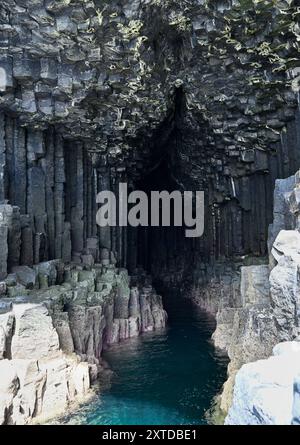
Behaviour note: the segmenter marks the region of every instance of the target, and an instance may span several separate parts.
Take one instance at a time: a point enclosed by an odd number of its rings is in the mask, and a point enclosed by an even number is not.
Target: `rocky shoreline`
[[[90,268],[77,265],[66,266],[56,260],[40,264],[37,268],[19,267],[15,273],[10,274],[2,284],[8,295],[2,295],[0,302],[0,371],[1,375],[0,390],[0,424],[25,424],[32,421],[39,422],[63,414],[71,403],[81,402],[90,396],[91,384],[96,381],[102,371],[101,354],[103,349],[128,338],[136,337],[141,333],[163,328],[166,322],[166,314],[162,306],[161,297],[156,294],[147,275],[139,269],[136,276],[129,277],[126,269],[118,269],[113,265],[95,265]],[[53,285],[40,287],[41,275],[43,283],[51,281]],[[12,298],[8,297],[13,292],[18,294]],[[23,296],[20,290],[20,286],[24,287]]]
[[[213,337],[215,346],[226,352],[231,360],[228,369],[228,379],[225,384],[220,399],[220,409],[226,416],[225,424],[276,424],[281,421],[299,423],[300,414],[299,405],[296,401],[299,397],[299,366],[291,366],[285,390],[289,395],[290,400],[294,400],[293,413],[290,402],[288,406],[281,405],[281,416],[273,415],[271,406],[265,405],[268,396],[257,398],[257,392],[262,384],[260,376],[264,371],[264,364],[273,363],[273,371],[268,372],[274,376],[264,383],[277,398],[276,388],[279,384],[276,380],[276,375],[280,376],[280,365],[289,352],[291,363],[298,363],[300,359],[299,350],[299,295],[300,237],[299,233],[300,193],[300,170],[292,177],[276,181],[274,196],[274,220],[269,230],[269,264],[241,265],[255,260],[250,258],[224,265],[220,264],[214,270],[214,274],[207,286],[202,289],[193,286],[189,294],[196,303],[216,317],[217,327]],[[247,408],[244,406],[250,393],[253,397]],[[248,370],[255,376],[249,381]],[[271,358],[274,353],[277,360]],[[262,414],[263,409],[267,410]]]

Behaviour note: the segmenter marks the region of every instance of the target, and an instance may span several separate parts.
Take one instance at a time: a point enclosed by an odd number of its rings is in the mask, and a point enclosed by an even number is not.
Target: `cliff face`
[[[9,314],[3,317],[2,350],[8,351],[0,363],[12,370],[7,384],[9,396],[3,403],[3,422],[17,422],[15,405],[24,394],[23,379],[15,376],[14,357],[12,345],[24,341],[17,326],[37,310],[49,334],[46,343],[60,361],[57,365],[64,374],[64,388],[80,384],[80,394],[89,386],[84,363],[78,363],[78,356],[96,365],[103,344],[129,337],[148,328],[164,325],[164,313],[159,299],[142,284],[129,295],[129,283],[121,287],[122,303],[115,303],[120,278],[125,275],[116,268],[127,268],[132,276],[140,264],[167,287],[181,285],[199,304],[218,315],[218,327],[215,337],[216,344],[228,351],[231,358],[230,379],[226,392],[231,395],[234,374],[243,363],[268,356],[277,341],[294,339],[298,334],[294,317],[294,289],[283,287],[277,280],[281,275],[292,284],[296,273],[295,259],[279,260],[277,252],[287,240],[277,239],[271,265],[278,264],[270,279],[267,265],[268,243],[272,246],[281,229],[295,230],[297,193],[293,194],[288,208],[284,197],[285,183],[277,182],[274,225],[268,235],[268,229],[273,219],[273,191],[276,179],[289,177],[300,167],[299,60],[299,9],[297,0],[179,0],[62,0],[2,0],[0,9],[0,300]],[[117,191],[119,182],[128,182],[130,189],[155,190],[168,189],[205,190],[205,235],[200,239],[188,240],[181,229],[98,228],[96,224],[96,194],[103,190]],[[42,391],[37,402],[34,396],[20,418],[25,422],[41,413]],[[282,309],[282,293],[286,296],[288,310]],[[222,404],[227,410],[231,399],[225,395]],[[60,400],[73,399],[74,390]],[[78,354],[71,360],[66,354]]]
[[[226,424],[241,425],[299,425],[300,418],[299,399],[299,370],[300,363],[299,342],[285,342],[276,346],[273,351],[272,357],[252,363],[243,366],[237,375],[236,380],[233,404],[226,419]]]
[[[297,22],[299,12],[295,1],[244,1],[174,0],[112,1],[22,1],[4,0],[1,5],[0,15],[1,51],[0,65],[5,70],[6,82],[1,95],[0,144],[1,174],[0,199],[18,207],[21,217],[21,252],[8,260],[8,267],[59,258],[79,260],[94,241],[89,238],[100,237],[101,246],[112,250],[122,265],[132,268],[144,259],[137,251],[157,253],[153,273],[164,279],[168,273],[182,279],[200,258],[204,265],[211,260],[248,254],[265,256],[268,226],[272,219],[272,195],[275,178],[291,175],[299,165],[299,117],[297,113],[299,28]],[[164,160],[177,188],[205,190],[207,207],[205,235],[198,244],[184,240],[181,232],[139,236],[124,229],[100,233],[95,224],[95,193],[104,189],[116,190],[119,181],[128,181],[133,188]],[[154,181],[151,185],[154,190],[161,185]],[[18,220],[18,210],[14,210],[14,219]],[[5,274],[5,259],[0,264]]]
[[[230,359],[228,370],[228,379],[224,386],[221,398],[221,408],[225,413],[229,412],[226,422],[230,424],[289,424],[299,421],[298,395],[299,353],[298,349],[299,333],[299,251],[300,247],[299,226],[299,171],[293,176],[283,180],[277,180],[274,195],[274,220],[269,231],[269,263],[252,266],[242,266],[232,265],[227,274],[215,276],[203,292],[197,294],[197,302],[216,314],[217,328],[213,336],[216,346],[227,351]],[[294,347],[290,347],[288,342],[293,341]],[[217,289],[218,298],[214,298]],[[271,358],[274,349],[275,358]],[[282,371],[289,368],[289,373]],[[281,400],[279,408],[277,400]],[[292,412],[294,404],[296,412]]]
[[[63,414],[71,402],[79,402],[91,394],[89,390],[92,383],[96,381],[103,368],[101,357],[102,349],[123,340],[137,336],[141,333],[163,328],[166,321],[166,315],[162,307],[161,297],[156,294],[147,276],[140,271],[135,277],[129,278],[126,270],[118,270],[112,265],[101,266],[100,264],[88,270],[78,266],[65,267],[59,262],[40,263],[37,268],[20,267],[7,279],[7,292],[12,298],[7,297],[0,299],[0,424],[23,424],[34,420],[40,422],[51,417]]]

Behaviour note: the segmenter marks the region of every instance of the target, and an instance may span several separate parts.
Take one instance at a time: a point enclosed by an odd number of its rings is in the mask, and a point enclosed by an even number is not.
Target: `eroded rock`
[[[300,349],[298,343],[284,343],[275,347],[273,356],[267,359],[244,365],[236,375],[233,403],[225,422],[226,424],[241,425],[289,425],[297,422],[300,414],[298,400],[297,384],[300,367]]]
[[[166,321],[166,315],[163,309],[161,298],[157,296],[153,288],[148,286],[146,294],[142,292],[144,284],[142,280],[138,287],[130,288],[130,280],[126,270],[113,267],[106,268],[100,265],[89,271],[74,265],[67,268],[67,281],[59,285],[28,290],[28,294],[20,298],[2,299],[4,313],[0,315],[0,424],[26,424],[32,422],[43,422],[49,418],[63,414],[72,402],[84,401],[89,395],[91,383],[96,381],[102,370],[101,355],[103,348],[129,338],[134,337],[145,331],[164,328]],[[53,267],[62,267],[55,262],[41,264],[34,269],[39,274],[47,274],[50,283],[59,278]],[[134,295],[134,311],[131,303],[130,309],[129,295]],[[12,288],[19,286],[15,282],[10,282]],[[130,310],[137,315],[129,317]],[[114,318],[116,314],[122,315],[123,318]]]

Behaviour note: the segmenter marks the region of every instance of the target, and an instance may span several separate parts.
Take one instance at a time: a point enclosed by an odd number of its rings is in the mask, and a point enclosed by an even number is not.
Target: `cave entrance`
[[[155,227],[150,226],[146,227],[129,228],[128,235],[127,264],[131,273],[138,264],[153,276],[155,287],[168,289],[178,286],[186,275],[186,271],[191,269],[194,259],[193,255],[195,244],[199,244],[199,239],[185,237],[186,227],[175,227],[174,222],[174,203],[171,199],[170,215],[171,219],[170,227],[161,226]],[[148,197],[149,222],[151,219],[151,212],[150,197],[152,191],[166,191],[170,193],[174,191],[183,192],[185,187],[174,178],[181,177],[181,165],[178,159],[178,147],[182,146],[183,133],[185,126],[186,104],[185,92],[181,86],[175,89],[172,107],[167,116],[149,142],[151,155],[150,166],[144,170],[139,179],[134,182],[134,189],[144,191]],[[188,190],[193,190],[192,186]]]
[[[170,287],[182,280],[185,269],[188,267],[187,260],[188,256],[190,265],[192,261],[192,256],[185,253],[192,252],[191,247],[191,239],[185,237],[185,227],[178,227],[174,225],[174,203],[171,199],[170,212],[170,227],[161,226],[157,227],[137,227],[137,264],[141,266],[152,275],[156,285],[160,287],[164,284],[165,286]],[[149,221],[151,221],[151,212],[150,197],[152,191],[166,191],[170,193],[174,191],[180,190],[178,183],[174,180],[168,160],[164,158],[146,175],[141,180],[136,183],[136,189],[143,191],[147,194],[149,206]]]

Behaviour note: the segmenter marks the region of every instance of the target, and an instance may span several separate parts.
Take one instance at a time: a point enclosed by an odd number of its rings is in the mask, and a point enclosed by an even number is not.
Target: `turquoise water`
[[[152,334],[146,334],[137,339],[127,341],[111,349],[103,355],[114,372],[110,386],[91,404],[81,409],[76,416],[76,423],[103,425],[179,425],[206,424],[205,412],[210,408],[214,398],[220,391],[226,377],[227,359],[217,354],[209,340],[215,327],[214,321],[196,308],[188,300],[184,300],[176,296],[169,296],[164,302],[169,316],[168,328],[158,333]]]

